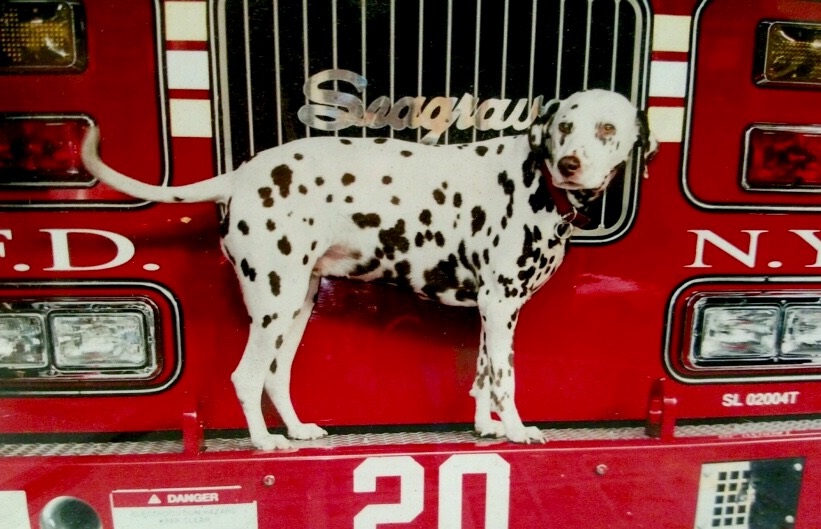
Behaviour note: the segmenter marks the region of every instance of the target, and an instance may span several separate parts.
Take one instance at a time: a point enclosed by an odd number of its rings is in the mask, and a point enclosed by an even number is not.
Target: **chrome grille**
[[[520,132],[542,104],[589,87],[617,90],[642,107],[645,97],[649,8],[644,0],[349,0],[310,2],[306,0],[223,0],[215,6],[217,41],[218,134],[221,169],[232,170],[260,151],[301,137],[322,135],[392,137],[413,141],[452,143],[472,142]],[[334,74],[321,87],[362,101],[362,107],[396,111],[394,126],[374,128],[359,124],[328,132],[305,124],[304,106],[318,103],[307,100],[302,86],[316,74],[343,71],[367,79],[367,86],[358,87]],[[602,203],[598,225],[580,237],[594,240],[610,240],[629,227],[635,204],[638,168],[635,162]],[[414,123],[402,125],[402,98],[425,98],[414,103],[419,113],[436,98],[472,109],[496,106],[469,120],[462,120],[436,136]],[[332,112],[351,114],[343,103],[324,105]]]

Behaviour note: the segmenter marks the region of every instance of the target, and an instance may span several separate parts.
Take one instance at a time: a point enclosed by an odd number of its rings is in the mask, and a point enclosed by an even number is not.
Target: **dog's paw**
[[[506,429],[505,436],[512,442],[528,444],[535,443],[545,444],[546,439],[542,431],[536,427],[526,427],[522,425],[519,427]]]
[[[505,437],[505,429],[503,423],[500,421],[489,419],[488,420],[475,422],[475,432],[481,437],[491,437],[498,438]]]
[[[326,431],[317,425],[312,423],[302,423],[288,428],[288,435],[291,439],[302,440],[310,440],[322,438],[328,435],[327,431]]]
[[[291,443],[284,435],[270,434],[251,438],[251,442],[256,449],[264,451],[283,450],[293,448]]]

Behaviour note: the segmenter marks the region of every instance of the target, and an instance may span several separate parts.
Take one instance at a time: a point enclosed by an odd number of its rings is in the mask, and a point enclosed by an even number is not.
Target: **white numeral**
[[[466,474],[486,475],[485,502],[485,529],[507,529],[509,525],[510,483],[510,464],[497,454],[458,454],[450,457],[439,467],[438,529],[460,529],[462,525],[463,481]],[[374,529],[380,523],[410,523],[422,512],[424,507],[424,468],[410,456],[367,458],[354,471],[354,492],[375,492],[377,477],[400,477],[400,502],[396,504],[367,505],[354,518],[354,529]]]
[[[396,504],[385,504],[369,505],[362,509],[354,518],[354,529],[368,529],[375,528],[378,523],[407,523],[413,521],[423,510],[424,488],[424,468],[409,456],[368,458],[354,470],[354,492],[374,492],[376,488],[376,477],[400,477],[400,502]]]
[[[439,529],[458,529],[462,527],[462,507],[463,475],[468,474],[486,474],[485,507],[485,529],[507,529],[509,517],[509,500],[510,466],[499,454],[458,454],[449,458],[439,469]]]

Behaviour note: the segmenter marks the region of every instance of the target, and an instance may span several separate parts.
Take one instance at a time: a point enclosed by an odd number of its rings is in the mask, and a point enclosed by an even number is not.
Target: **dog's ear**
[[[560,105],[560,100],[553,100],[546,105],[542,114],[536,118],[529,128],[529,140],[532,151],[537,152],[548,151],[544,154],[549,158],[550,154],[548,147],[549,132],[549,128],[553,117],[557,111]]]
[[[649,175],[647,165],[657,152],[660,144],[650,130],[646,113],[638,109],[636,119],[637,127],[639,132],[636,144],[641,148],[643,155],[642,165],[643,167],[643,174],[646,179]]]

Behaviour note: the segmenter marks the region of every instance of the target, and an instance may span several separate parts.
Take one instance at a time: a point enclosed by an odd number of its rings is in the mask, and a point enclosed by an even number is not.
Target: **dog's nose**
[[[558,162],[557,166],[559,171],[563,176],[567,178],[571,177],[580,169],[581,165],[581,161],[575,156],[566,156],[561,158]]]

